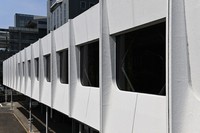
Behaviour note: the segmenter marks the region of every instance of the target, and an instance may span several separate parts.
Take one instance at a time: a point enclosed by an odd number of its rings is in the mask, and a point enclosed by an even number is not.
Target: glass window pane
[[[52,81],[51,80],[50,74],[51,76],[50,69],[50,53],[49,55],[45,55],[44,58],[44,71],[45,77],[47,81],[48,82]]]
[[[20,78],[20,72],[21,74],[20,67],[20,63],[18,63],[18,75]]]
[[[28,60],[28,76],[31,77],[31,62],[32,61]]]
[[[22,69],[22,75],[25,76],[25,63],[23,61],[22,65],[23,69],[22,67],[23,71]]]
[[[116,78],[117,84],[120,90],[137,92],[146,93],[152,94],[165,95],[165,39],[165,22],[158,24],[141,29],[121,35],[116,37],[116,74]]]
[[[81,82],[83,86],[88,86],[99,87],[99,42],[94,42],[94,43],[81,46],[80,47],[80,74]]]
[[[35,75],[38,80],[39,78],[39,58],[35,58]]]
[[[66,50],[59,51],[57,55],[58,55],[57,61],[58,69],[58,77],[60,78],[60,82],[66,84],[68,84],[68,49],[64,49]]]

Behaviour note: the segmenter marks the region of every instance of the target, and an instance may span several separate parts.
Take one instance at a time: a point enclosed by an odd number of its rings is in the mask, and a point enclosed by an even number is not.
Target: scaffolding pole
[[[29,132],[31,133],[32,131],[32,101],[30,97],[29,106]]]
[[[48,133],[48,106],[46,106],[46,133]]]
[[[13,108],[13,92],[11,88],[11,111]]]
[[[5,103],[7,103],[7,87],[4,87],[5,95]]]

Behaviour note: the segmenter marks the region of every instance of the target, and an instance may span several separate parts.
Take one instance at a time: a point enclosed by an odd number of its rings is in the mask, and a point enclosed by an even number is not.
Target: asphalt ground
[[[0,133],[27,133],[26,131],[20,123],[13,113],[10,113],[0,112]]]
[[[0,133],[28,133],[29,131],[29,124],[28,120],[29,118],[29,112],[26,106],[28,105],[22,102],[18,103],[19,102],[13,102],[13,106],[12,108],[11,103],[7,103],[3,102],[5,103],[0,103]],[[67,118],[67,116],[63,115],[60,113],[54,111],[54,113],[53,118],[50,118],[50,114],[49,113],[48,129],[48,133],[71,133],[72,131],[72,123],[71,119]],[[33,120],[32,125],[32,132],[37,133],[45,133],[46,131],[45,122],[46,124],[45,112],[44,108],[42,112],[41,111],[40,105],[39,107],[35,108],[32,109],[32,116]]]

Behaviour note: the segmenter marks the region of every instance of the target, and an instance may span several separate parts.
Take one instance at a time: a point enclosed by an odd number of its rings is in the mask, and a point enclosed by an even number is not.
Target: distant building
[[[0,29],[0,48],[3,49],[7,48],[9,44],[9,30],[7,29]]]
[[[69,20],[67,19],[72,19],[88,9],[93,6],[99,2],[99,0],[47,0],[47,28],[48,34],[51,31],[56,29],[61,26]]]
[[[14,52],[9,52],[7,51],[9,46],[9,30],[7,29],[0,29],[0,83],[2,83],[2,74],[3,68],[2,70],[3,62],[3,61],[14,54],[16,53]]]
[[[34,15],[22,14],[16,13],[14,18],[15,20],[15,25],[13,26],[18,27],[25,28],[26,24],[30,21],[34,19]]]
[[[10,40],[9,50],[12,51],[18,52],[19,51],[28,46],[32,43],[33,43],[38,40],[39,36],[38,38],[38,29],[26,28],[13,27],[9,27],[9,33],[10,31],[9,37],[10,35],[10,38],[9,42]]]
[[[23,14],[18,14],[18,13],[14,15],[15,19],[15,25],[14,27],[10,27],[7,29],[0,29],[0,83],[2,83],[2,64],[3,60],[4,60],[33,43],[37,41],[40,38],[44,37],[47,33],[47,18],[44,16],[39,16]]]
[[[9,27],[9,40],[10,38],[9,44],[10,42],[9,49],[10,51],[14,51],[16,52],[23,49],[24,48],[28,46],[36,41],[40,38],[44,37],[47,33],[47,20],[45,16],[38,16],[23,14],[17,14],[19,13],[15,14],[15,27]]]

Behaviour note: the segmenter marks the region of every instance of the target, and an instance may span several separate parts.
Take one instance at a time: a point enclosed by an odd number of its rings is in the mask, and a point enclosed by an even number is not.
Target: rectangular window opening
[[[93,42],[95,43],[88,44],[81,46],[80,47],[80,76],[81,82],[83,86],[88,86],[99,87],[99,42]]]
[[[60,79],[60,82],[64,84],[68,84],[68,49],[64,49],[66,50],[59,51],[57,54],[57,58],[58,70],[58,75]]]
[[[18,75],[20,78],[20,72],[21,74],[20,67],[20,63],[18,63]]]
[[[48,82],[52,81],[51,80],[50,66],[50,54],[46,55],[44,57],[44,74],[47,81]]]
[[[23,70],[22,71],[22,75],[24,78],[25,74],[25,62],[23,62],[22,65],[23,69],[22,67]]]
[[[39,79],[39,58],[35,58],[34,60],[35,66],[35,75],[38,81]]]
[[[31,77],[31,60],[28,60],[28,75],[30,79]]]
[[[165,95],[166,91],[165,86],[166,82],[165,73],[166,69],[165,67],[166,41],[165,22],[157,24],[144,28],[124,34],[116,36],[116,82],[120,90],[126,91],[130,91],[143,93],[161,95]]]
[[[80,9],[85,10],[86,8],[86,2],[84,1],[80,1]]]

